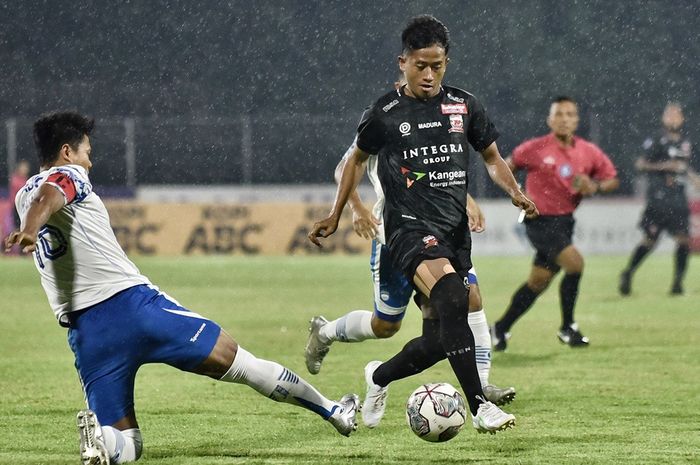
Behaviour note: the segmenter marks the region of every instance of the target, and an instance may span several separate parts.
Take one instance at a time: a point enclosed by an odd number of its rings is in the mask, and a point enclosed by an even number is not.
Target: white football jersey
[[[93,192],[86,170],[79,165],[66,165],[46,170],[30,178],[14,199],[23,226],[32,201],[41,186],[46,183],[54,187],[64,195],[66,203],[39,231],[34,259],[51,307],[60,324],[67,325],[66,314],[86,308],[106,300],[121,291],[133,286],[143,284],[150,285],[149,281],[128,258],[118,243],[111,227],[107,210],[98,195]]]
[[[383,217],[385,198],[383,190],[379,179],[377,170],[378,162],[377,155],[370,155],[370,156],[367,162],[367,170],[368,178],[374,189],[377,199],[372,209],[372,213],[381,223],[377,227],[376,240],[382,244],[385,244],[385,239]],[[356,146],[355,142],[347,149],[347,150],[343,157],[346,161]]]

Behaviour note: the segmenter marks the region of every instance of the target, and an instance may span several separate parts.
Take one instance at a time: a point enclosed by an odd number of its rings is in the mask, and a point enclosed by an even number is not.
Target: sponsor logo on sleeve
[[[441,110],[442,114],[468,114],[467,107],[466,103],[455,103],[453,104],[441,104]]]
[[[391,102],[383,107],[382,106],[382,110],[386,113],[399,103],[399,100],[396,99]]]

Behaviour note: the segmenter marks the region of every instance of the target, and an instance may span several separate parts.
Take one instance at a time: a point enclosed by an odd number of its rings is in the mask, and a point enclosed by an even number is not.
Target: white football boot
[[[515,426],[515,416],[507,413],[503,411],[493,403],[488,401],[486,401],[479,406],[476,415],[472,417],[474,428],[480,433],[487,433],[494,434],[498,431],[501,431]]]
[[[366,395],[362,411],[362,416],[363,422],[367,427],[372,428],[376,427],[380,422],[384,414],[386,406],[386,400],[388,393],[388,387],[382,387],[375,384],[372,377],[374,371],[384,362],[378,361],[372,361],[367,364],[364,370],[367,387]]]

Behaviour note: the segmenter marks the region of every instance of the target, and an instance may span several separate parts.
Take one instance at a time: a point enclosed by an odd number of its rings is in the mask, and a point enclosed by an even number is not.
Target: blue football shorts
[[[388,247],[373,239],[370,260],[370,267],[374,288],[374,313],[378,319],[390,322],[395,322],[403,319],[413,293],[414,288],[400,269],[394,265],[391,259]],[[479,285],[475,269],[472,267],[468,270],[467,278],[469,285]]]
[[[95,411],[98,419],[103,425],[111,425],[134,410],[134,379],[140,366],[147,363],[164,363],[185,371],[191,371],[202,363],[208,357],[215,345],[221,330],[219,325],[183,307],[174,300],[151,286],[139,285],[120,292],[106,300],[83,311],[71,315],[68,342],[75,355],[75,365],[80,377],[89,408]]]

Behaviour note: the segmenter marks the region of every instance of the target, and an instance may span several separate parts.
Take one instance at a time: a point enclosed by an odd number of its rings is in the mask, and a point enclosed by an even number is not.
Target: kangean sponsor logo
[[[454,170],[456,171],[438,172],[428,172],[428,178],[430,187],[435,188],[442,188],[451,186],[464,185],[466,184],[466,170]]]
[[[428,174],[429,180],[434,181],[440,181],[445,180],[450,181],[461,178],[466,178],[466,170],[455,170],[457,171],[439,172],[429,172]]]

